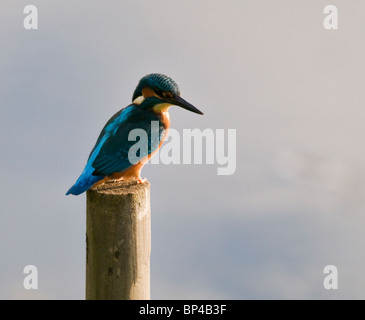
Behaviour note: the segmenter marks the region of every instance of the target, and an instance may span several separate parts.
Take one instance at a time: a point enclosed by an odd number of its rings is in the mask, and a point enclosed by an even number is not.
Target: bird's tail
[[[101,176],[94,176],[91,174],[86,173],[88,172],[83,172],[74,185],[67,191],[66,195],[72,194],[74,195],[78,195],[84,192],[94,185],[97,182],[103,179],[105,177]]]

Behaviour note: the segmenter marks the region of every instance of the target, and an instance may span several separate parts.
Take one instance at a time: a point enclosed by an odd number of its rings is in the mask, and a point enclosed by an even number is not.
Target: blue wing
[[[66,194],[71,194],[78,195],[89,189],[91,186],[105,177],[117,172],[124,171],[134,164],[129,161],[128,155],[130,148],[137,142],[128,140],[130,131],[134,129],[143,129],[147,134],[145,137],[141,135],[141,139],[148,139],[148,141],[139,141],[139,142],[148,144],[148,149],[142,147],[140,150],[139,158],[145,157],[158,148],[160,139],[164,129],[159,117],[151,112],[142,109],[134,105],[130,105],[117,113],[107,122],[98,138],[96,143],[90,154],[84,170],[79,178]],[[158,125],[152,127],[153,128],[157,127],[158,133],[152,134],[151,129],[151,121],[159,121]],[[152,138],[158,136],[157,140]]]

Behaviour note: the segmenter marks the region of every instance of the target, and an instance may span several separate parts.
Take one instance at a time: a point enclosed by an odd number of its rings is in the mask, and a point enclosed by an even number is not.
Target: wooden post
[[[86,258],[86,300],[145,300],[150,299],[150,261],[151,239],[150,190],[150,185],[147,181],[142,183],[130,182],[107,183],[87,191],[87,222],[86,245],[87,249]]]

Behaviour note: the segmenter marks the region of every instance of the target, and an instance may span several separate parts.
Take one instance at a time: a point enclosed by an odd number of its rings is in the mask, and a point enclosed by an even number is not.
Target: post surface
[[[150,299],[150,261],[151,239],[150,190],[150,185],[147,181],[139,184],[134,182],[108,183],[87,191],[87,222],[86,245],[87,249],[86,258],[86,300],[143,300]]]

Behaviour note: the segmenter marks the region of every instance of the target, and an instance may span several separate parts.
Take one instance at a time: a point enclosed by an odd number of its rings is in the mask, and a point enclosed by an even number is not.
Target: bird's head
[[[178,86],[174,80],[162,74],[155,73],[144,76],[140,81],[133,95],[133,103],[147,109],[151,109],[155,112],[162,112],[167,110],[172,105],[180,106],[185,109],[199,114],[203,114],[201,111],[180,97],[180,91]]]

